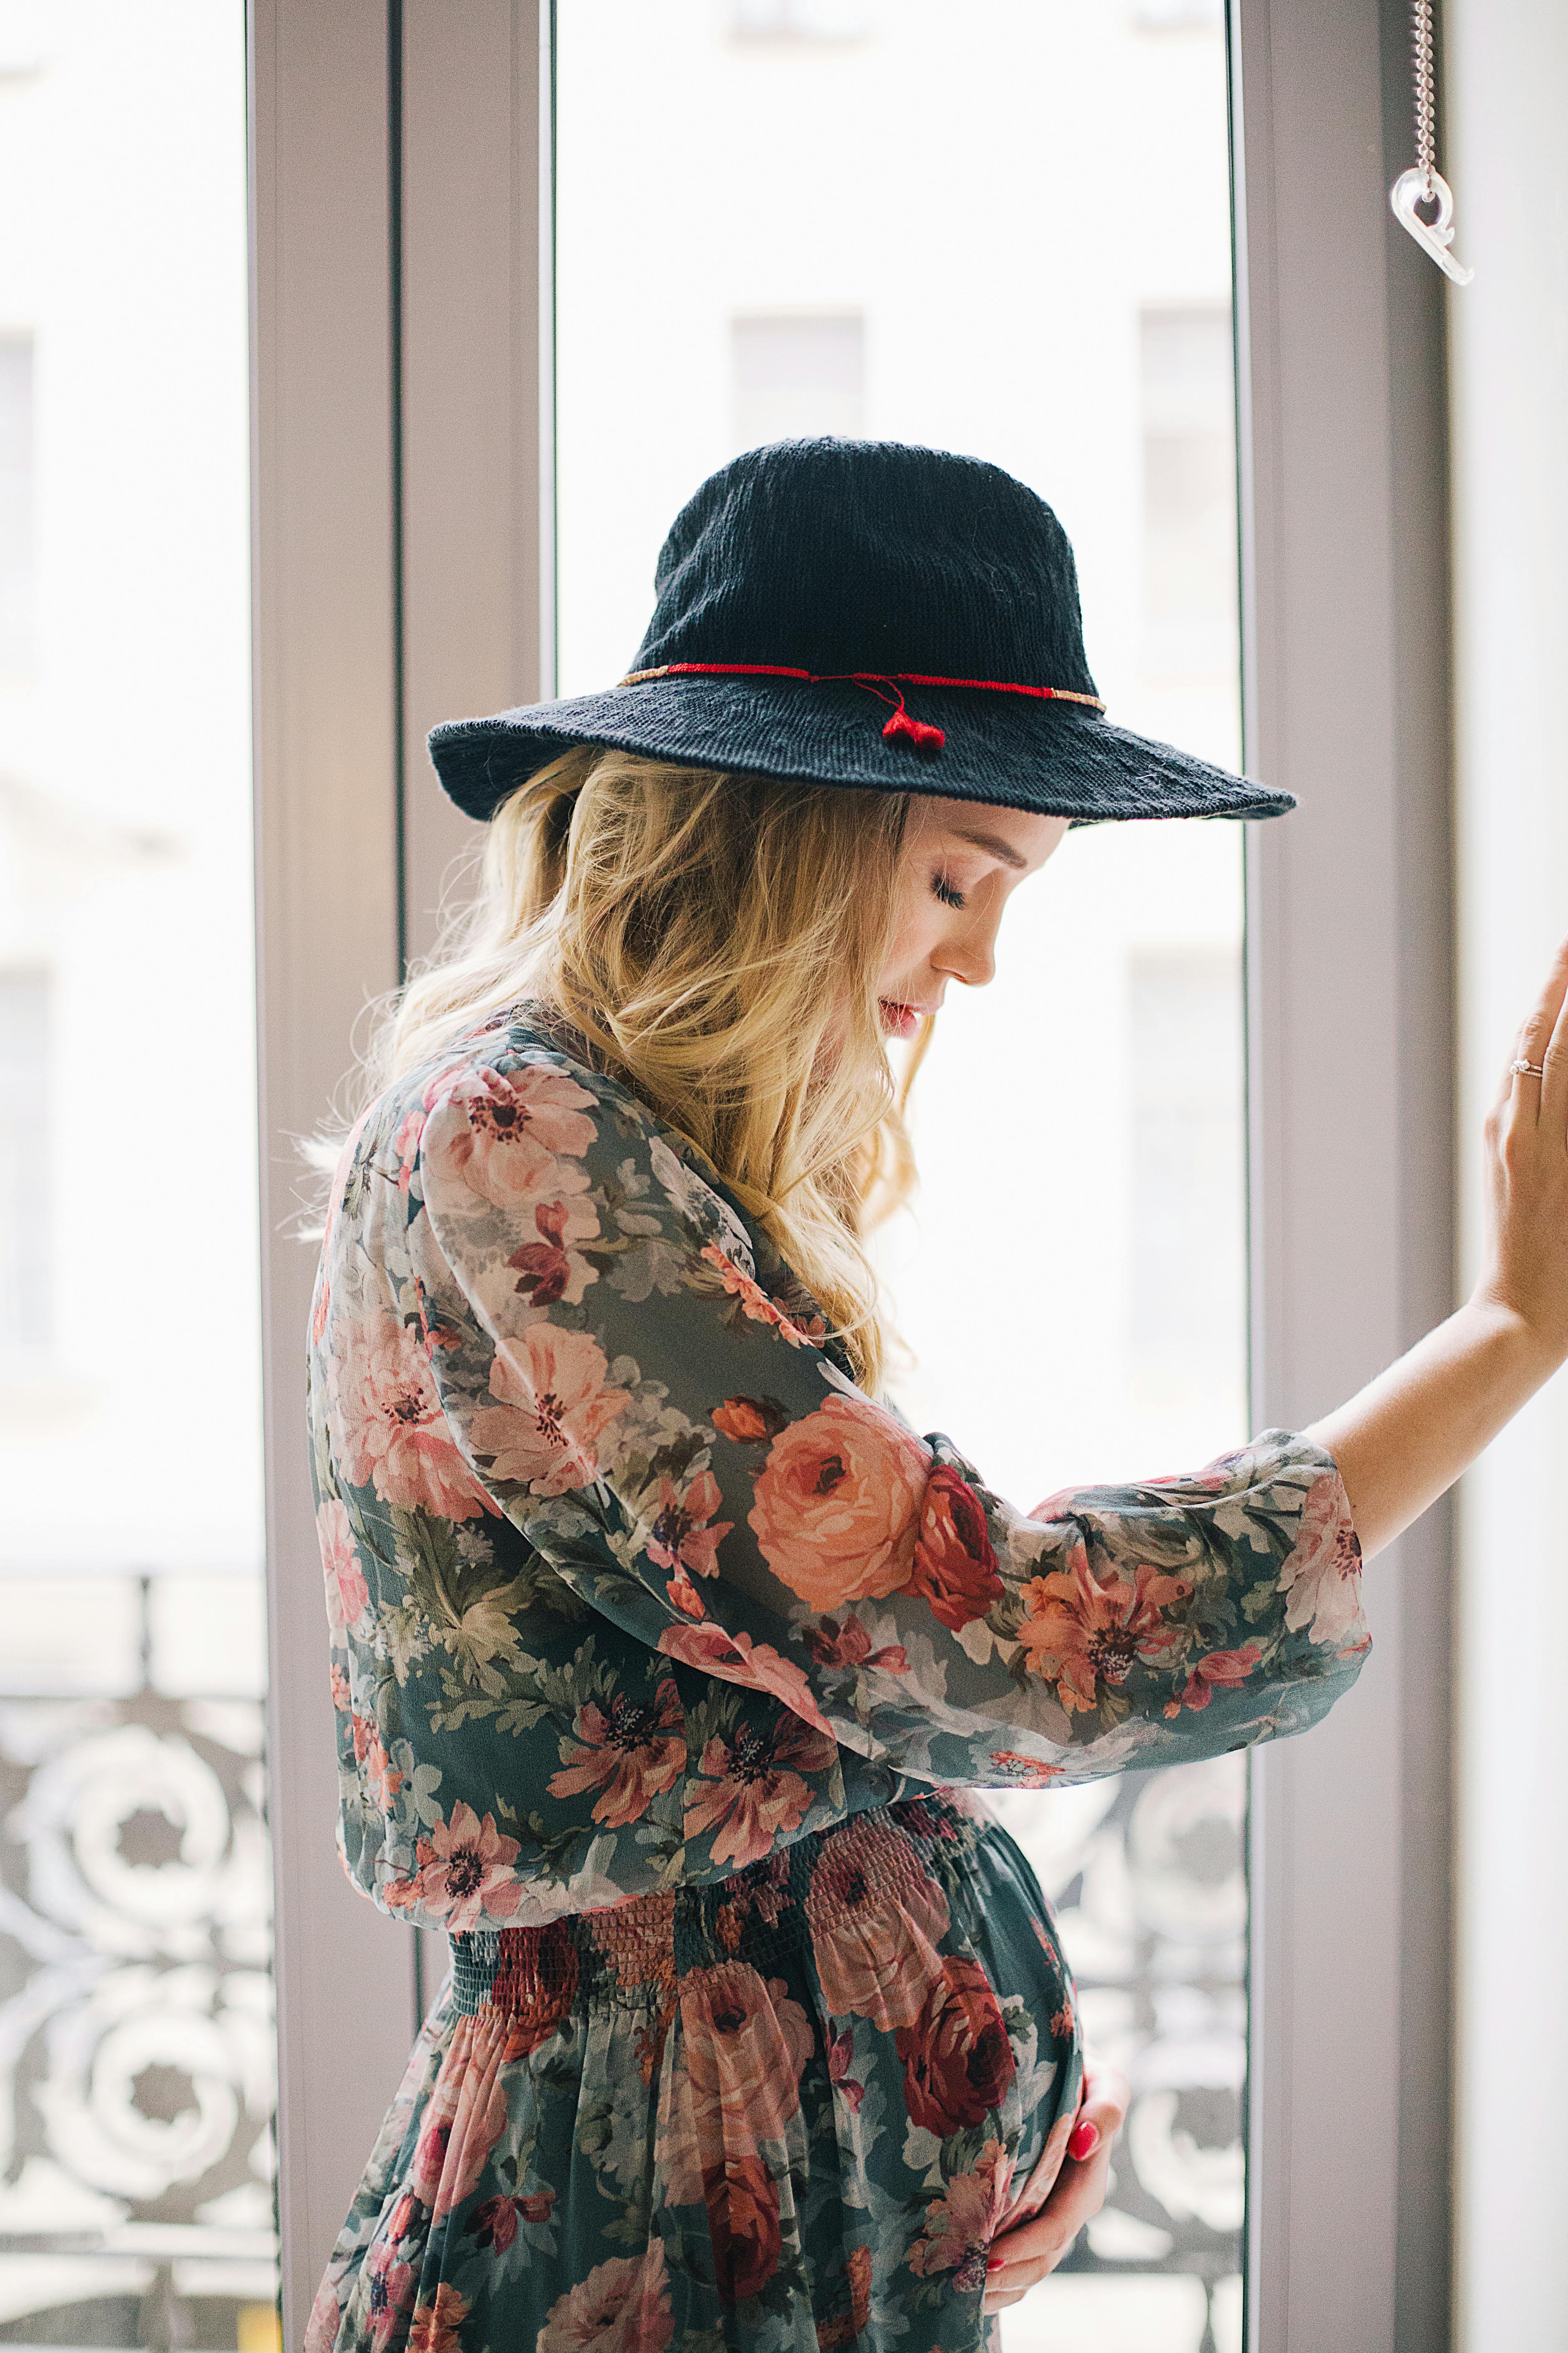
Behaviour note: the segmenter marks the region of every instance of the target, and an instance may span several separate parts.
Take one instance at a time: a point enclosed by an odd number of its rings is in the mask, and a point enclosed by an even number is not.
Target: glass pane
[[[1090,661],[1114,720],[1235,764],[1239,740],[1226,92],[1222,15],[1211,0],[560,0],[557,191],[561,691],[597,688],[625,674],[647,618],[658,540],[701,477],[756,440],[822,430],[915,440],[992,458],[1029,481],[1060,513],[1079,554]],[[1024,1507],[1060,1485],[1195,1467],[1245,1434],[1241,833],[1232,825],[1094,828],[1073,836],[1010,914],[992,988],[953,992],[914,1094],[922,1192],[881,1253],[910,1355],[893,1387],[919,1429],[946,1430]],[[1007,2353],[1239,2353],[1246,1926],[1243,1761],[1232,1759],[1063,1794],[1007,1792],[995,1799],[1057,1902],[1090,2039],[1131,2073],[1136,2096],[1109,2205],[1061,2274],[1006,2316]]]
[[[261,1778],[264,1689],[251,904],[244,12],[183,0],[0,9],[0,2344],[262,2350],[277,2345],[269,1888]]]

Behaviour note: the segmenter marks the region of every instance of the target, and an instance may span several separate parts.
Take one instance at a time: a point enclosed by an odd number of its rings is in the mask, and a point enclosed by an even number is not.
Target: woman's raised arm
[[[1568,1355],[1568,946],[1563,944],[1537,1005],[1521,1028],[1514,1058],[1486,1124],[1488,1231],[1484,1271],[1466,1304],[1366,1388],[1305,1433],[1334,1457],[1346,1489],[1364,1558],[1389,1544],[1452,1484]]]
[[[1332,1461],[1315,1444],[1276,1431],[1188,1478],[1066,1491],[1026,1514],[994,1493],[943,1435],[917,1435],[857,1385],[763,1231],[746,1225],[682,1140],[623,1087],[533,1039],[527,1028],[491,1036],[387,1113],[404,1165],[409,1294],[446,1418],[489,1511],[507,1518],[582,1603],[674,1664],[764,1693],[846,1750],[916,1780],[1040,1784],[1194,1757],[1307,1727],[1354,1678],[1367,1645],[1351,1513]],[[516,1675],[538,1678],[500,1590],[489,1604]]]

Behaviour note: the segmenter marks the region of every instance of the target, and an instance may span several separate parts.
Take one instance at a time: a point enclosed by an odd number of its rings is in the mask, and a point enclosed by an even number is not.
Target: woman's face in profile
[[[994,944],[1004,910],[1013,891],[1053,853],[1068,828],[1068,819],[920,794],[911,800],[895,886],[897,907],[893,941],[878,986],[884,1027],[891,1035],[912,1037],[921,1017],[938,1010],[950,980],[977,987],[990,981],[994,970]]]

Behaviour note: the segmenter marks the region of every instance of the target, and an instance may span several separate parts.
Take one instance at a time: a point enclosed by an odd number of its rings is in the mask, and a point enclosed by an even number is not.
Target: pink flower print
[[[823,1997],[831,2013],[866,2016],[883,2032],[911,2027],[921,2016],[929,1993],[942,1978],[942,1958],[937,1947],[950,1926],[949,1905],[941,1885],[926,1875],[910,1841],[889,1824],[858,1819],[827,1839],[814,1868],[805,1904]]]
[[[663,2240],[656,2238],[642,2256],[612,2258],[592,2269],[586,2277],[551,2305],[532,2353],[665,2353],[674,2332]]]
[[[405,1197],[410,1189],[414,1166],[418,1157],[426,1113],[421,1102],[408,1111],[400,1124],[394,1140],[394,1147],[399,1161],[398,1188]]]
[[[399,2242],[394,2234],[377,2240],[366,2256],[364,2269],[368,2284],[368,2315],[370,2340],[379,2353],[393,2336],[401,2334],[403,2321],[413,2301],[417,2283],[417,2270],[413,2263],[399,2257]]]
[[[1163,1709],[1166,1718],[1175,1718],[1184,1705],[1194,1710],[1206,1709],[1215,1688],[1245,1684],[1261,1660],[1260,1646],[1251,1642],[1236,1651],[1211,1652],[1195,1663],[1182,1692]]]
[[[378,1732],[372,1731],[366,1743],[364,1755],[362,1761],[364,1781],[372,1803],[382,1812],[390,1813],[405,1777],[394,1767]]]
[[[1026,1582],[1021,1596],[1027,1613],[1017,1632],[1033,1671],[1056,1685],[1058,1697],[1068,1713],[1088,1712],[1099,1705],[1103,1690],[1121,1687],[1138,1658],[1152,1658],[1173,1646],[1181,1633],[1162,1616],[1165,1608],[1190,1596],[1190,1584],[1148,1566],[1138,1566],[1131,1578],[1111,1568],[1100,1578],[1093,1574],[1081,1539],[1072,1546],[1069,1567]]]
[[[461,1114],[461,1122],[443,1123],[435,1147],[469,1189],[504,1210],[542,1198],[557,1199],[586,1190],[589,1179],[580,1162],[595,1139],[594,1096],[567,1075],[538,1065],[523,1065],[510,1072],[471,1068],[437,1084],[429,1110],[448,1109]]]
[[[685,1813],[684,1834],[688,1840],[713,1831],[711,1852],[715,1863],[728,1861],[737,1870],[762,1859],[780,1838],[795,1833],[812,1802],[812,1791],[801,1774],[827,1772],[837,1758],[837,1744],[795,1717],[785,1715],[769,1730],[743,1725],[732,1741],[716,1735],[705,1746]]]
[[[908,1655],[902,1644],[892,1644],[872,1649],[869,1635],[857,1614],[849,1612],[841,1625],[832,1618],[824,1618],[816,1627],[806,1629],[804,1637],[806,1648],[817,1664],[833,1668],[878,1668],[899,1674],[909,1672]]]
[[[319,1506],[316,1516],[319,1545],[323,1567],[328,1619],[332,1644],[342,1645],[347,1630],[356,1622],[369,1603],[368,1586],[361,1566],[346,1506],[337,1498],[329,1498]]]
[[[770,1694],[795,1715],[831,1740],[833,1735],[802,1669],[767,1644],[755,1643],[743,1630],[732,1634],[707,1620],[700,1625],[671,1625],[658,1637],[658,1651],[700,1671]]]
[[[651,1704],[617,1691],[606,1710],[592,1699],[577,1709],[574,1725],[577,1746],[562,1740],[563,1768],[551,1777],[548,1787],[551,1795],[563,1799],[599,1789],[591,1817],[616,1829],[640,1818],[655,1797],[671,1788],[687,1767],[683,1711],[674,1681],[667,1676],[659,1682]]]
[[[1013,2164],[999,2140],[987,2140],[973,2170],[948,2178],[944,2197],[932,2200],[926,2209],[921,2237],[911,2247],[908,2259],[910,2269],[922,2278],[952,2272],[954,2289],[968,2293],[984,2287],[988,2251],[1005,2210]]]
[[[484,1493],[451,1434],[421,1339],[415,1330],[386,1314],[374,1314],[337,1329],[329,1367],[329,1408],[343,1476],[354,1486],[372,1485],[380,1500],[404,1509],[424,1509],[439,1517],[465,1521],[486,1512]]]
[[[1294,1632],[1309,1627],[1312,1642],[1340,1648],[1351,1636],[1364,1637],[1361,1588],[1361,1550],[1338,1474],[1325,1473],[1311,1483],[1301,1514],[1296,1545],[1279,1574],[1278,1589],[1288,1594],[1285,1625]],[[1352,1647],[1365,1647],[1360,1640]]]
[[[439,2282],[433,2300],[416,2306],[407,2341],[407,2353],[461,2353],[461,2326],[469,2314],[468,2299],[447,2281]]]
[[[352,1712],[352,1692],[347,1673],[342,1666],[334,1662],[330,1667],[330,1682],[333,1706],[338,1713],[346,1715]]]
[[[710,1525],[722,1500],[719,1485],[710,1472],[703,1471],[680,1493],[668,1475],[660,1478],[661,1506],[647,1546],[651,1558],[663,1568],[710,1578],[719,1573],[718,1545],[734,1524],[726,1521]]]
[[[520,1851],[519,1842],[500,1833],[491,1814],[480,1820],[466,1802],[458,1800],[447,1823],[437,1823],[428,1837],[421,1836],[417,1841],[418,1880],[405,1901],[420,1905],[433,1919],[442,1921],[451,1935],[469,1931],[485,1922],[508,1918],[517,1911],[522,1892],[510,1869]]]
[[[750,1522],[767,1564],[786,1586],[816,1611],[831,1609],[862,1598],[883,1598],[910,1580],[930,1465],[927,1450],[891,1416],[861,1397],[835,1393],[818,1410],[789,1425],[774,1440],[756,1483]]]
[[[473,1416],[471,1436],[476,1451],[489,1461],[495,1479],[522,1485],[537,1495],[552,1496],[592,1484],[598,1475],[598,1440],[631,1400],[628,1391],[605,1387],[607,1362],[602,1350],[591,1337],[537,1322],[514,1337],[501,1339],[490,1368],[489,1388],[499,1404],[480,1408]]]
[[[793,1346],[807,1345],[806,1336],[765,1292],[714,1243],[704,1244],[700,1256],[719,1270],[725,1293],[740,1301],[744,1318],[773,1325]]]
[[[507,2125],[507,2098],[503,2075],[494,2063],[494,2051],[481,2046],[478,2020],[460,2020],[420,2120],[413,2158],[406,2179],[408,2190],[430,2211],[433,2222],[439,2222],[473,2193]]]
[[[341,2318],[341,2304],[331,2278],[321,2283],[312,2304],[303,2341],[303,2353],[331,2353],[335,2345]]]
[[[865,2085],[847,2073],[854,2055],[853,2030],[847,2028],[831,2040],[827,2051],[829,2079],[836,2093],[847,2101],[853,2112],[858,2114],[865,2097]]]
[[[690,2078],[697,2141],[704,2171],[723,2164],[727,2158],[754,2155],[760,2143],[779,2140],[799,2111],[799,2083],[814,2048],[814,2030],[805,2010],[789,1996],[783,1978],[765,1979],[748,1963],[728,1961],[689,1970],[679,1980],[682,2031],[681,2058]]]

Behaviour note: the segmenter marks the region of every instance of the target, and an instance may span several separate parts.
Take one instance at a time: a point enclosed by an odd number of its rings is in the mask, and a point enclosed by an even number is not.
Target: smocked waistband
[[[619,1905],[568,1915],[539,1926],[474,1931],[452,1936],[453,2008],[458,2016],[495,2010],[526,2028],[543,2029],[584,1998],[663,2006],[687,1971],[740,1959],[763,1969],[809,1944],[815,1935],[858,1913],[874,1916],[918,1901],[934,1883],[951,1894],[962,1879],[984,1819],[961,1793],[934,1793],[861,1813],[806,1837],[723,1880],[637,1896]]]

